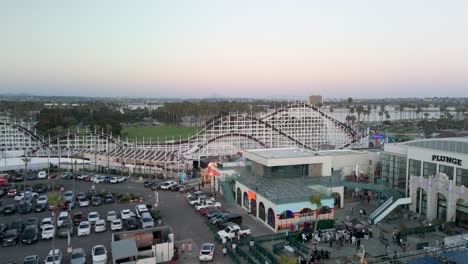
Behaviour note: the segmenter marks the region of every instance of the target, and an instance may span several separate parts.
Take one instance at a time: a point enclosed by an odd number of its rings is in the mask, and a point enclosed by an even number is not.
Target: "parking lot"
[[[183,243],[187,245],[186,253],[181,253],[178,263],[191,263],[198,262],[198,251],[202,244],[208,242],[214,242],[214,236],[206,224],[206,219],[187,202],[185,193],[159,190],[158,195],[158,208],[161,212],[163,224],[173,228],[176,241],[176,245],[180,247]],[[31,255],[38,255],[43,261],[52,247],[52,240],[44,241],[39,239],[38,243],[24,246],[21,242],[17,245],[6,247],[0,247],[1,263],[6,263],[10,262],[23,263],[24,257]],[[95,185],[96,192],[107,191],[124,194],[129,193],[138,194],[145,198],[144,204],[154,204],[156,200],[154,191],[144,187],[142,182],[130,181],[122,183],[114,184],[100,183]],[[90,236],[76,237],[76,231],[70,242],[72,248],[83,248],[88,256],[88,262],[91,263],[90,258],[91,247],[101,244],[108,249],[109,255],[108,259],[111,260],[111,251],[110,247],[111,235],[110,225],[108,223],[106,232],[96,233],[92,232]],[[70,213],[81,212],[86,216],[89,212],[96,211],[105,219],[107,212],[113,210],[118,213],[123,209],[129,209],[133,211],[136,203],[122,203],[104,204],[97,206],[79,207],[77,202]],[[79,192],[85,192],[91,189],[92,183],[87,181],[71,180],[57,179],[55,183],[64,185],[64,190],[72,190],[74,185],[75,194]],[[37,217],[40,221],[45,217],[51,217],[51,212],[47,209],[45,212],[33,213],[23,215],[17,214],[5,216],[0,216],[0,223],[9,224],[20,217],[25,222],[28,218]],[[270,232],[260,227],[244,212],[236,205],[225,206],[222,199],[218,199],[225,208],[233,212],[245,213],[244,222],[253,227],[253,233],[256,229],[261,233]],[[69,254],[67,254],[67,239],[55,238],[55,248],[61,249],[64,254],[64,262],[69,263]],[[215,253],[214,263],[230,263],[230,259],[222,257],[221,248],[218,244]],[[13,198],[5,196],[1,199],[4,206],[11,203],[16,203]],[[42,182],[51,184],[51,180],[35,180],[25,183],[31,185]],[[188,253],[188,246],[191,242],[193,251]]]

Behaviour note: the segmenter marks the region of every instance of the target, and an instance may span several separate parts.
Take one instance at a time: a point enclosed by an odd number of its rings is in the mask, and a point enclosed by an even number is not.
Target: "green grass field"
[[[169,126],[162,125],[158,126],[136,126],[123,128],[123,134],[124,139],[127,135],[129,140],[132,140],[138,137],[138,141],[141,141],[144,137],[146,142],[149,142],[151,136],[152,141],[156,142],[159,136],[159,141],[164,141],[167,136],[167,140],[178,139],[180,138],[184,139],[197,133],[201,129],[200,127],[174,126]]]

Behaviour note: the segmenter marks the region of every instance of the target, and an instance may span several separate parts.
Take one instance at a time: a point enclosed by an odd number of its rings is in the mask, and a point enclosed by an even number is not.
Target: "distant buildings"
[[[309,96],[309,102],[310,104],[319,106],[323,105],[323,97],[320,95],[313,95]]]

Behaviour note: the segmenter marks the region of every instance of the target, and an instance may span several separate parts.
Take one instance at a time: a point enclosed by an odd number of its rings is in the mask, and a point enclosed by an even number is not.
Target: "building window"
[[[236,196],[238,205],[241,205],[242,203],[242,193],[240,189],[241,188],[237,188],[237,194]]]
[[[423,175],[426,179],[427,178],[436,174],[437,172],[437,164],[429,162],[424,162],[423,165]]]
[[[465,185],[463,186],[468,187],[468,169],[457,168],[456,185]]]
[[[243,197],[243,204],[245,208],[249,209],[249,198],[247,192],[244,192]]]
[[[269,208],[268,211],[268,217],[267,221],[268,225],[272,226],[271,227],[275,229],[275,214],[273,210],[274,209]]]
[[[439,193],[438,192],[437,199],[437,218],[441,220],[446,221],[447,213],[447,202],[446,198],[443,194]]]
[[[381,171],[382,183],[386,186],[393,189],[397,190],[403,194],[407,193],[405,189],[407,184],[406,181],[406,166],[407,162],[406,157],[387,154],[381,154]]]
[[[453,180],[454,172],[454,167],[450,166],[443,165],[439,165],[439,172],[444,173],[447,175],[450,180]]]
[[[265,221],[265,207],[262,201],[261,203],[260,201],[259,206],[259,213],[258,217],[263,221]]]
[[[421,161],[417,160],[409,159],[409,176],[421,176]]]

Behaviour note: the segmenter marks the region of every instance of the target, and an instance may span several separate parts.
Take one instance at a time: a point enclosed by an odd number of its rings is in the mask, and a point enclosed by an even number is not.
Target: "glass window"
[[[429,176],[435,175],[437,172],[437,164],[429,162],[424,162],[423,165],[423,175],[426,179]]]
[[[406,166],[407,162],[406,157],[397,156],[393,155],[385,154],[381,154],[381,170],[382,180],[383,184],[389,187],[397,190],[404,194],[406,191],[405,189],[407,184],[406,181]]]
[[[457,168],[456,185],[465,185],[463,186],[468,187],[468,169]]]
[[[409,159],[409,176],[421,176],[421,161],[417,160]]]
[[[454,167],[450,166],[443,165],[439,165],[439,172],[445,173],[449,178],[451,180],[453,180],[454,171]]]

